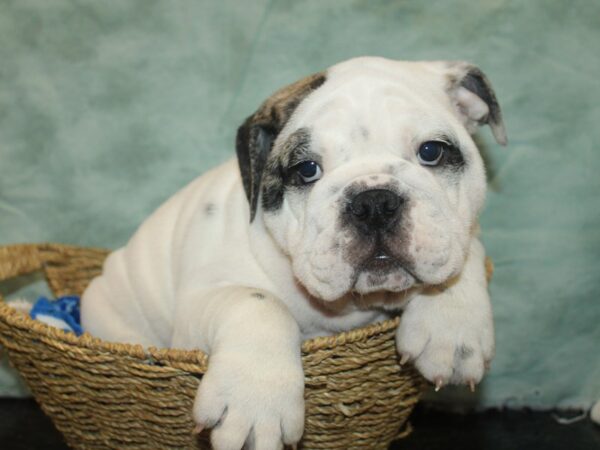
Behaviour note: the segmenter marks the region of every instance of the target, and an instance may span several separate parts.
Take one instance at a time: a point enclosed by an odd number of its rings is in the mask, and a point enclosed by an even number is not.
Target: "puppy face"
[[[324,300],[334,300],[351,291],[366,294],[377,291],[401,292],[418,284],[433,285],[444,282],[461,271],[474,225],[485,195],[485,174],[479,153],[469,134],[481,123],[489,123],[498,141],[504,143],[506,139],[498,105],[485,77],[478,69],[463,63],[410,63],[374,58],[359,58],[336,65],[326,72],[301,81],[274,95],[240,130],[238,137],[238,157],[251,208],[257,208],[270,234],[289,257],[297,280],[313,295]]]

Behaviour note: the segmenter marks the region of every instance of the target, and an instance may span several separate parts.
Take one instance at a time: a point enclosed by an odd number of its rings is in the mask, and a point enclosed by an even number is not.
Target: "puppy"
[[[303,376],[300,354],[301,339],[340,332],[389,318],[393,311],[404,309],[397,333],[397,347],[403,361],[412,360],[417,369],[438,388],[447,383],[478,383],[494,351],[493,323],[484,270],[484,250],[478,238],[477,218],[484,201],[486,183],[483,162],[471,136],[479,125],[488,124],[499,144],[507,143],[499,105],[487,77],[476,67],[463,62],[403,62],[371,57],[348,60],[277,91],[237,130],[237,158],[201,176],[171,198],[142,224],[126,246],[109,255],[102,275],[93,280],[82,299],[83,329],[106,340],[201,350],[210,354],[210,365],[200,385],[193,412],[199,428],[219,425],[210,436],[216,449],[240,449],[248,441],[257,449],[270,449],[298,442],[304,429]]]

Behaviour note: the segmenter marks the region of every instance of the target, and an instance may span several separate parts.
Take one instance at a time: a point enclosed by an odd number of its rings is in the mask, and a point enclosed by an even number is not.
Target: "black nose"
[[[389,228],[399,216],[404,201],[398,194],[386,189],[370,189],[362,192],[356,195],[351,201],[349,208],[350,216],[354,224],[361,230],[366,232],[379,231],[383,231]]]

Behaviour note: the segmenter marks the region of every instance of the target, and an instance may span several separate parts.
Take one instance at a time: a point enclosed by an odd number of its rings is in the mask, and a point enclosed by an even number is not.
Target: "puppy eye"
[[[294,167],[300,176],[303,182],[308,184],[314,182],[318,180],[322,177],[322,171],[318,163],[314,161],[306,161],[298,164]]]
[[[417,153],[417,157],[419,161],[422,165],[431,166],[437,165],[440,161],[445,152],[448,148],[448,144],[444,142],[440,141],[428,141],[421,144]]]

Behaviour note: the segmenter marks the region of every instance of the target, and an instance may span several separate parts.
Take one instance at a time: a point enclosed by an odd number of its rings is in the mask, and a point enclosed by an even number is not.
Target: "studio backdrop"
[[[486,128],[477,137],[487,164],[489,192],[482,218],[483,240],[497,268],[490,289],[496,318],[497,352],[491,371],[476,396],[461,387],[433,398],[482,406],[587,407],[600,397],[600,5],[597,0],[440,0],[436,1],[322,0],[167,1],[7,0],[0,2],[0,244],[48,241],[113,248],[123,245],[141,221],[170,196],[203,171],[233,156],[236,127],[276,88],[348,58],[361,55],[377,55],[399,59],[464,59],[479,65],[491,79],[504,112],[510,146],[498,147]],[[5,362],[0,375],[0,395],[27,395],[14,373]],[[30,289],[13,292],[11,296],[43,294],[45,287],[39,282]]]

